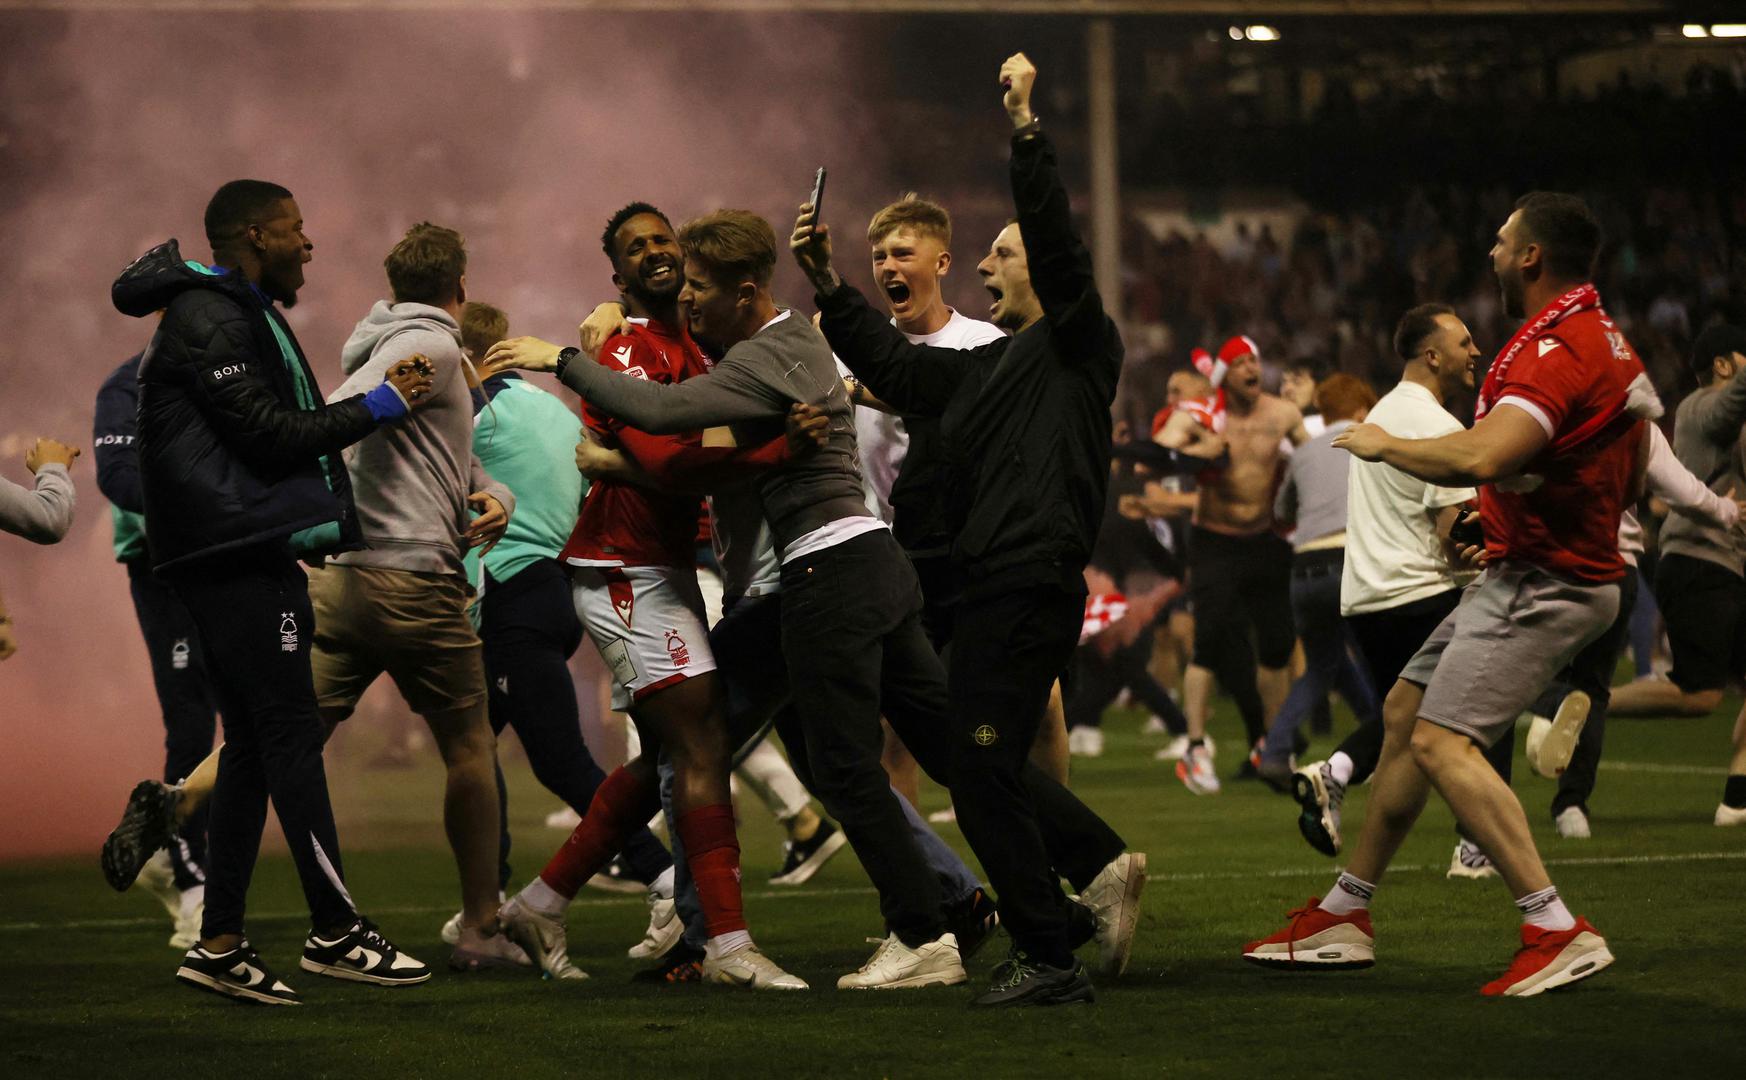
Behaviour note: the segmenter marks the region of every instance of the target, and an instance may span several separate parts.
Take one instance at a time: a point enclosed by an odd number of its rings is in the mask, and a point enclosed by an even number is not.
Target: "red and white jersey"
[[[1127,613],[1129,605],[1125,595],[1118,593],[1088,595],[1086,599],[1079,644],[1084,644],[1117,622]]]
[[[624,482],[603,480],[591,485],[575,527],[561,555],[567,564],[583,566],[694,566],[701,497],[662,493]],[[654,382],[675,383],[707,371],[713,365],[682,327],[676,334],[650,320],[632,319],[630,332],[611,337],[600,350],[598,362],[606,367]],[[585,426],[604,447],[625,449],[642,464],[649,454],[701,446],[701,433],[656,436],[641,432],[585,403],[582,412]]]
[[[1482,519],[1490,557],[1523,561],[1559,575],[1595,583],[1617,580],[1626,572],[1617,537],[1643,435],[1642,423],[1627,405],[1646,380],[1641,360],[1602,309],[1596,306],[1574,312],[1525,343],[1489,395],[1494,402],[1519,407],[1539,422],[1551,441],[1516,477],[1480,488]]]
[[[1178,409],[1189,414],[1203,427],[1216,434],[1222,434],[1226,428],[1227,411],[1225,391],[1221,387],[1211,397],[1180,400],[1175,407],[1167,406],[1154,416],[1151,433],[1155,436],[1162,430],[1172,414]]]

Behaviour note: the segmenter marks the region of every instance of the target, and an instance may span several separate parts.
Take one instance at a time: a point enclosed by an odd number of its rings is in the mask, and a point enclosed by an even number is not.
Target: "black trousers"
[[[1153,629],[1149,626],[1131,643],[1117,648],[1107,656],[1097,649],[1096,638],[1077,647],[1074,652],[1072,676],[1064,685],[1066,692],[1064,708],[1068,728],[1100,726],[1103,712],[1124,687],[1155,715],[1161,718],[1170,734],[1179,735],[1187,731],[1186,718],[1176,703],[1150,673],[1149,666],[1153,645]]]
[[[132,601],[147,650],[165,732],[164,782],[178,784],[211,752],[216,731],[217,717],[199,634],[186,607],[166,583],[154,576],[147,562],[127,563]],[[192,813],[169,848],[177,888],[186,889],[204,882],[208,809],[204,804]]]
[[[585,814],[605,773],[590,755],[581,733],[578,703],[567,661],[580,645],[584,631],[575,610],[567,573],[559,560],[548,558],[531,563],[504,582],[487,579],[480,605],[480,629],[487,680],[489,714],[494,733],[513,727],[538,781],[580,814]],[[630,837],[623,850],[625,861],[637,879],[649,884],[674,864],[666,848],[645,826]],[[511,874],[508,817],[504,812],[502,819],[500,885],[506,889]],[[498,778],[501,807],[507,810],[507,797],[500,768]]]
[[[1550,812],[1554,818],[1566,808],[1576,806],[1588,814],[1587,801],[1595,789],[1599,762],[1602,754],[1612,678],[1629,639],[1631,621],[1638,597],[1638,574],[1632,569],[1620,582],[1621,596],[1618,616],[1613,625],[1576,657],[1554,685],[1536,703],[1535,713],[1551,716],[1564,696],[1575,688],[1589,694],[1591,703],[1586,722],[1566,771],[1560,776]]]
[[[209,801],[209,839],[203,936],[244,933],[246,898],[271,798],[296,867],[314,927],[323,931],[349,925],[357,913],[346,887],[322,758],[324,730],[317,707],[310,662],[314,624],[305,575],[288,548],[255,548],[212,556],[175,572],[168,583],[187,608],[203,643],[225,735],[215,788]]]
[[[843,829],[878,892],[886,925],[911,947],[938,937],[943,930],[941,888],[913,838],[881,762],[882,713],[931,777],[950,786],[944,751],[946,693],[942,667],[921,626],[921,592],[907,558],[886,530],[875,530],[782,565],[781,641],[813,791]]]
[[[1125,848],[1123,840],[1072,793],[1040,772],[1029,760],[1051,686],[1070,663],[1083,619],[1085,593],[1048,585],[1016,587],[991,596],[967,596],[958,608],[952,662],[948,676],[952,793],[960,827],[979,859],[1002,904],[1002,919],[1018,948],[1056,967],[1070,965],[1069,908],[1057,878],[1065,875],[1079,891]]]
[[[1382,706],[1405,666],[1445,618],[1458,606],[1462,589],[1456,588],[1389,609],[1346,617],[1376,687],[1378,704]],[[1349,786],[1360,784],[1372,775],[1379,761],[1385,733],[1380,708],[1375,722],[1363,723],[1338,746],[1355,762]],[[1488,760],[1507,784],[1513,775],[1514,738],[1503,738],[1483,752]]]

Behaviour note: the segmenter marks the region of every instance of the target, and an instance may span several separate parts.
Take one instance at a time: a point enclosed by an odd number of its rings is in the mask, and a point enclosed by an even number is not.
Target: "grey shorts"
[[[1435,630],[1398,676],[1426,688],[1419,712],[1420,718],[1466,735],[1487,748],[1511,732],[1518,717],[1591,640],[1598,638],[1615,621],[1621,597],[1618,585],[1577,583],[1522,563],[1492,565],[1464,590],[1458,606]]]

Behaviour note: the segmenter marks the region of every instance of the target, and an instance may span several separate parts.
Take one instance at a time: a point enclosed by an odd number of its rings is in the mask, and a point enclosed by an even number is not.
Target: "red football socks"
[[[643,782],[621,767],[609,775],[598,788],[582,820],[540,873],[540,878],[552,889],[567,898],[573,898],[590,877],[602,870],[623,847],[630,835],[660,810],[659,785],[654,781]]]
[[[740,853],[731,805],[724,803],[697,808],[678,818],[676,824],[705,917],[708,935],[712,938],[746,929],[741,892]]]

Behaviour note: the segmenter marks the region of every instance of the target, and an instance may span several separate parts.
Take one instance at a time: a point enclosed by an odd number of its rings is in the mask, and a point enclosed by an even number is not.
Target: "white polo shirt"
[[[1465,583],[1473,574],[1457,574],[1449,564],[1435,530],[1436,511],[1477,497],[1474,488],[1444,488],[1421,480],[1389,465],[1352,459],[1348,477],[1348,519],[1341,596],[1342,616],[1390,609],[1442,593]],[[1462,425],[1441,406],[1428,388],[1404,380],[1382,397],[1365,419],[1397,437],[1412,439],[1434,438],[1462,430]]]

